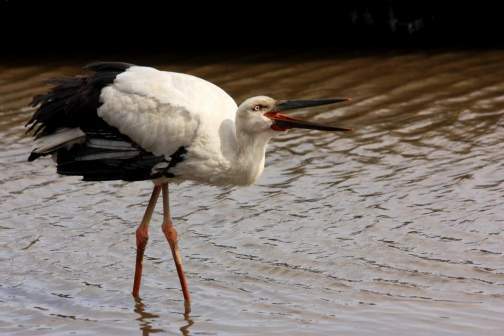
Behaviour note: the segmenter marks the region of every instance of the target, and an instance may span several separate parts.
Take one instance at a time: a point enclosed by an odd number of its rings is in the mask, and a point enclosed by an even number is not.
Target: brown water
[[[281,98],[352,96],[354,101],[312,118],[355,128],[354,132],[345,136],[317,132],[295,131],[280,135],[269,147],[266,170],[256,186],[244,188],[219,188],[186,183],[172,187],[172,206],[193,299],[193,313],[184,317],[182,297],[168,246],[160,229],[161,216],[159,206],[151,227],[151,237],[146,254],[141,301],[135,302],[130,295],[135,253],[135,232],[152,188],[149,182],[127,183],[121,182],[99,183],[80,182],[78,178],[56,176],[53,161],[44,159],[26,163],[31,141],[23,136],[23,124],[32,111],[25,107],[31,97],[47,88],[39,82],[55,75],[79,73],[78,65],[0,66],[0,319],[0,335],[148,335],[153,333],[196,335],[391,335],[502,335],[504,318],[504,52],[449,52],[300,58],[288,60],[267,56],[157,63],[160,68],[197,74],[223,87],[239,101],[248,96],[266,94]]]

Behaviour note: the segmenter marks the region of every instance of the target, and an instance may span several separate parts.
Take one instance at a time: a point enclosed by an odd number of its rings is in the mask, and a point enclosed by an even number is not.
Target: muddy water
[[[31,144],[23,135],[23,125],[31,111],[25,107],[31,96],[47,88],[39,81],[56,75],[77,73],[79,64],[0,66],[0,80],[0,333],[10,335],[147,335],[157,333],[191,335],[391,335],[500,335],[504,322],[504,52],[449,52],[340,56],[290,59],[266,56],[173,62],[152,62],[161,68],[192,73],[217,83],[239,100],[251,95],[268,94],[278,98],[352,96],[354,101],[329,111],[299,113],[314,120],[354,127],[356,131],[345,136],[308,131],[293,131],[279,136],[269,147],[266,170],[256,186],[244,188],[219,188],[186,183],[172,187],[172,206],[193,299],[193,313],[184,317],[182,299],[169,250],[160,229],[160,207],[154,218],[145,263],[141,302],[130,297],[135,249],[134,232],[152,188],[149,182],[88,183],[73,177],[57,178],[51,159],[25,163]]]

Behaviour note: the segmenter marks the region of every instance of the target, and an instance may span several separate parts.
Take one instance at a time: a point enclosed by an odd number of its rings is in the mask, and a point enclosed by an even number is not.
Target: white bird
[[[346,98],[311,100],[290,100],[280,101],[264,96],[249,98],[238,107],[235,102],[224,90],[205,80],[188,74],[160,71],[154,68],[115,62],[100,62],[85,67],[92,72],[86,75],[54,80],[52,89],[46,94],[34,97],[32,105],[37,108],[27,125],[37,139],[28,160],[51,154],[57,163],[57,172],[62,175],[81,175],[85,181],[123,180],[128,181],[153,180],[154,188],[141,223],[136,231],[137,254],[133,292],[134,297],[139,297],[143,255],[148,238],[149,223],[160,192],[163,196],[163,231],[171,248],[184,297],[186,313],[190,311],[190,297],[177,242],[177,234],[171,219],[168,198],[168,183],[190,180],[213,185],[252,185],[264,170],[266,144],[278,132],[293,128],[300,128],[331,131],[346,131],[350,129],[322,125],[296,119],[279,112],[286,110],[328,104],[350,100]]]

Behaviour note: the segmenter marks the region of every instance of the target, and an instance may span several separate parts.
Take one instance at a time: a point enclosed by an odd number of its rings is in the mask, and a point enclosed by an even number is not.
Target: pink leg
[[[141,223],[136,231],[136,241],[137,249],[136,264],[134,282],[132,294],[135,297],[139,297],[139,292],[142,274],[143,265],[142,265],[145,248],[148,240],[148,229],[151,218],[158,198],[161,190],[161,186],[155,186],[153,190],[147,207],[145,212]]]
[[[169,206],[168,185],[167,183],[162,184],[163,203],[164,218],[163,222],[162,229],[169,244],[171,249],[180,282],[184,298],[185,308],[186,315],[191,312],[190,304],[190,296],[187,281],[184,272],[179,250],[178,246],[178,242],[177,233],[173,225],[171,218]]]

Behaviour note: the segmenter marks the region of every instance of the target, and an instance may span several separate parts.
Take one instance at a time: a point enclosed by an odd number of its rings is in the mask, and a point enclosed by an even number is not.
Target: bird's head
[[[331,104],[350,100],[350,98],[316,99],[308,100],[278,100],[265,96],[256,96],[245,100],[239,107],[236,117],[240,132],[254,133],[285,131],[292,128],[299,128],[330,131],[348,131],[352,129],[324,125],[306,121],[291,117],[283,113],[284,111],[309,107]]]

